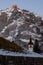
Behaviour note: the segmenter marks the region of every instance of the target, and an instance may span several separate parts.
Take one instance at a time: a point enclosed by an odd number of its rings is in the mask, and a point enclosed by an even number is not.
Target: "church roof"
[[[30,36],[30,40],[28,44],[28,45],[31,44],[33,45],[32,38]]]

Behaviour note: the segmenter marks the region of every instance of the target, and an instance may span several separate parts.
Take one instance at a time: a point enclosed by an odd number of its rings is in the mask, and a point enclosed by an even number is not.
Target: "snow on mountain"
[[[0,35],[2,33],[4,33],[4,32],[7,28],[7,26],[5,26],[1,32],[0,31]]]
[[[23,44],[22,45],[23,47],[25,43],[26,44],[26,46],[29,41],[29,36],[31,35],[33,42],[35,39],[39,39],[37,40],[41,43],[39,44],[43,43],[43,19],[39,16],[38,15],[31,12],[27,10],[22,10],[16,5],[12,5],[12,6],[4,10],[0,11],[0,36],[5,38],[11,41],[17,42],[22,44],[19,45]]]
[[[38,16],[38,14],[36,13],[34,13],[37,18]]]
[[[30,40],[22,39],[20,38],[21,41],[26,42],[28,43],[29,41]]]
[[[11,41],[12,43],[12,38],[13,40],[12,36],[8,36],[6,39]]]

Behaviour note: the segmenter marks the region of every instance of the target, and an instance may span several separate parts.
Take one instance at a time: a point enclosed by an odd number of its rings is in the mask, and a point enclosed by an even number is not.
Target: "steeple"
[[[30,40],[28,44],[33,45],[32,39],[30,35]]]
[[[30,35],[30,40],[28,44],[28,47],[29,51],[33,51],[33,44],[31,36]]]

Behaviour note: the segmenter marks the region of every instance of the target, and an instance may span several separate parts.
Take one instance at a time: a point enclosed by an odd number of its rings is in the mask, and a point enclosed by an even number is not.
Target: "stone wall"
[[[0,65],[43,65],[43,58],[38,58],[26,57],[22,57],[18,56],[14,57],[10,56],[0,56]]]

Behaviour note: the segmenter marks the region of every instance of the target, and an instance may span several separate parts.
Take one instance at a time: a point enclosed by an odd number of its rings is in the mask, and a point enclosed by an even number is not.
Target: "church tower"
[[[28,44],[28,49],[29,51],[33,51],[33,47],[34,45],[30,36],[30,40]]]

